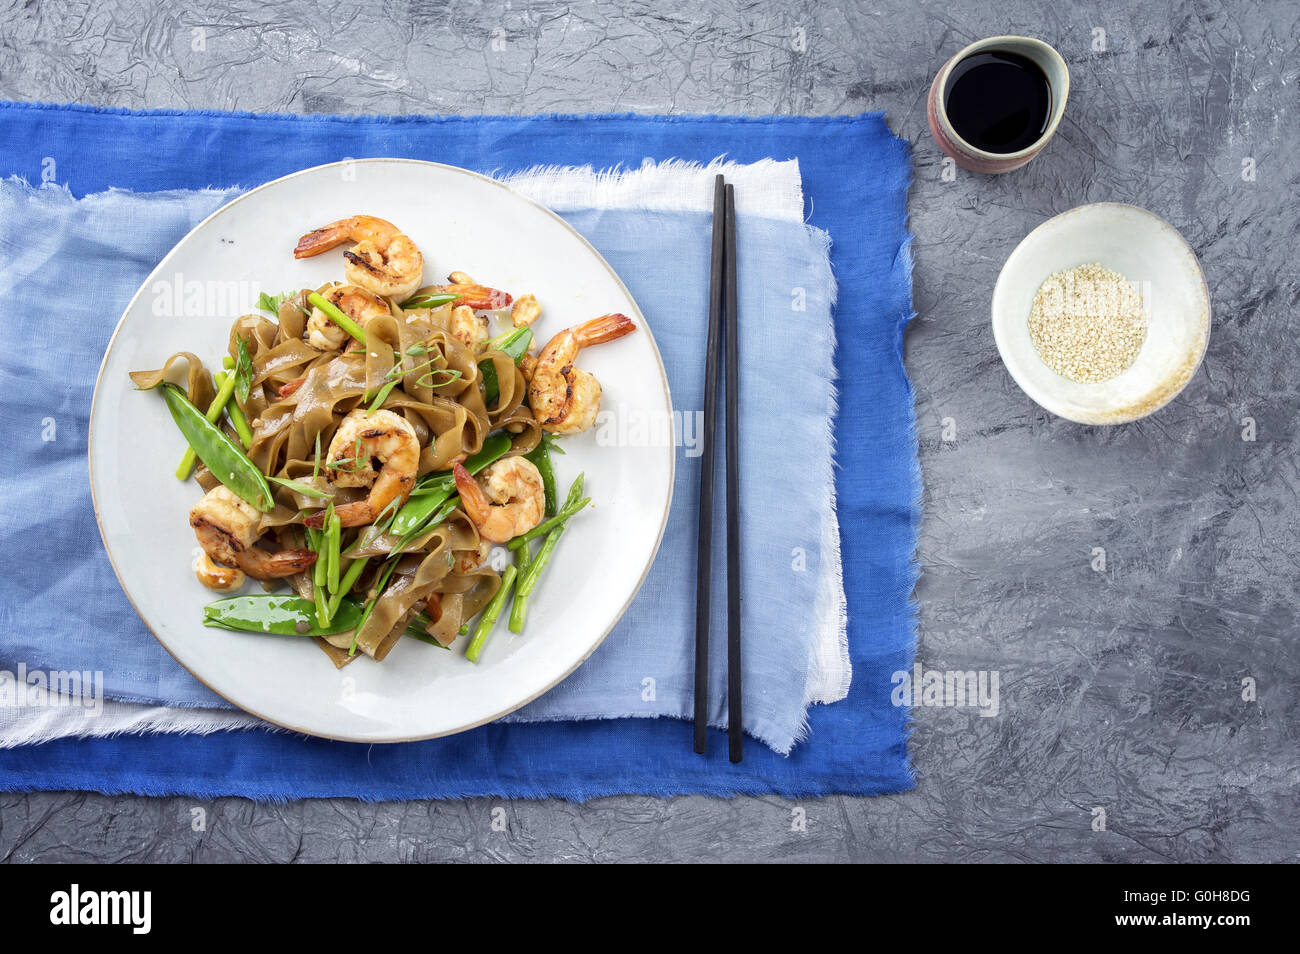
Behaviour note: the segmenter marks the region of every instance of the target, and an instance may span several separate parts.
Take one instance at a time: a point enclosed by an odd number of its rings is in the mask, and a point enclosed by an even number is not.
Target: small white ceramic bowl
[[[1130,422],[1153,413],[1174,398],[1191,379],[1206,352],[1210,330],[1210,300],[1196,255],[1177,230],[1159,217],[1136,206],[1117,203],[1097,203],[1078,207],[1053,217],[1034,229],[1016,248],[1004,264],[992,296],[992,323],[995,340],[1005,366],[1020,388],[1039,405],[1058,416],[1083,424],[1108,425]],[[1133,365],[1118,376],[1099,383],[1078,383],[1057,373],[1042,361],[1030,337],[1028,323],[1032,301],[1039,287],[1052,273],[1095,262],[1137,283],[1148,317],[1147,337]]]

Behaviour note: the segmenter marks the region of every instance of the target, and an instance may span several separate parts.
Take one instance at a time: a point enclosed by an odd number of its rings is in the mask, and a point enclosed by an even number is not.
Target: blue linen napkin
[[[701,759],[689,751],[689,726],[670,720],[497,724],[447,739],[385,747],[354,746],[259,732],[53,742],[0,752],[0,785],[9,788],[89,788],[103,791],[180,792],[272,798],[347,795],[373,799],[487,794],[581,798],[616,792],[777,792],[786,795],[901,791],[912,784],[905,747],[906,711],[891,703],[892,673],[910,667],[913,639],[911,592],[919,489],[911,394],[901,363],[901,334],[910,314],[910,265],[904,207],[909,174],[905,145],[890,135],[880,116],[750,120],[721,117],[350,118],[153,114],[8,105],[0,125],[0,170],[34,175],[45,158],[76,142],[59,175],[78,195],[115,185],[139,189],[256,183],[307,165],[351,156],[408,155],[488,170],[548,163],[606,166],[674,156],[704,161],[724,152],[737,161],[799,157],[816,223],[830,230],[840,293],[837,321],[841,342],[840,468],[836,479],[842,523],[854,530],[843,539],[855,681],[847,702],[811,711],[811,740],[785,759],[753,746],[739,767],[714,758]],[[4,593],[6,624],[20,593]]]
[[[0,277],[0,291],[15,314],[41,316],[41,337],[56,347],[9,349],[0,356],[0,400],[17,417],[54,420],[54,440],[15,441],[15,453],[0,457],[0,477],[13,479],[11,492],[0,498],[0,550],[17,553],[22,540],[40,538],[51,559],[18,563],[0,582],[0,594],[40,592],[40,600],[15,601],[11,635],[0,650],[0,664],[25,662],[31,670],[103,672],[105,698],[165,705],[230,707],[174,661],[135,616],[101,548],[79,546],[80,533],[94,533],[92,508],[84,473],[85,433],[96,371],[119,313],[153,267],[198,221],[235,196],[227,191],[138,193],[116,190],[77,200],[57,185],[36,189],[13,179],[0,184],[0,255],[10,264]],[[835,637],[838,616],[814,613],[825,583],[838,584],[839,560],[822,552],[822,527],[832,508],[831,440],[826,424],[833,412],[833,284],[825,234],[797,222],[742,216],[738,225],[739,254],[745,266],[740,302],[746,330],[740,342],[742,367],[755,369],[741,379],[742,473],[745,481],[743,590],[756,596],[744,603],[745,730],[784,755],[805,732],[805,693],[814,641]],[[694,561],[699,448],[694,415],[702,407],[706,326],[700,319],[700,303],[707,302],[710,218],[707,214],[603,209],[564,215],[608,259],[642,307],[663,357],[676,410],[692,419],[680,445],[672,511],[657,558],[636,601],[591,658],[559,686],[509,717],[511,721],[690,716],[693,707]],[[711,640],[711,723],[725,727],[725,638]],[[720,575],[725,565],[725,518],[717,508],[713,564]],[[726,633],[725,599],[712,601],[713,633]],[[792,288],[803,288],[798,313],[772,308],[772,301],[789,302]],[[62,389],[63,410],[51,409],[50,382]],[[61,627],[48,628],[49,607],[60,607]],[[189,575],[188,566],[159,566],[157,572]],[[802,550],[802,572],[792,572],[790,553]],[[170,430],[150,438],[185,446]],[[789,399],[771,402],[774,378]],[[96,616],[111,618],[113,626],[95,625]]]

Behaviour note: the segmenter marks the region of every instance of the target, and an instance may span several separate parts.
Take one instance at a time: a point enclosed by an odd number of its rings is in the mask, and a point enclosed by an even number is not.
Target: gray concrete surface
[[[1298,561],[1296,249],[1300,186],[1300,7],[1296,3],[1172,2],[891,2],[480,3],[397,0],[351,12],[342,3],[280,2],[0,2],[0,96],[123,106],[394,113],[578,111],[844,113],[880,109],[915,148],[916,319],[907,336],[907,364],[917,391],[925,495],[919,658],[926,667],[998,670],[1003,713],[987,720],[970,710],[918,709],[912,748],[921,783],[913,793],[878,799],[831,798],[797,805],[775,798],[609,798],[578,806],[554,801],[506,804],[507,832],[492,831],[493,801],[367,805],[338,799],[268,807],[230,798],[206,804],[207,832],[191,832],[191,801],[53,793],[0,796],[0,858],[8,860],[462,860],[1295,861],[1300,856],[1295,583]],[[988,299],[1000,264],[1023,235],[1048,215],[1096,199],[1135,202],[1169,219],[1201,256],[1214,302],[1214,329],[1206,361],[1187,391],[1152,419],[1112,429],[1089,429],[1051,418],[1020,393],[999,362],[988,325]],[[1054,43],[1072,67],[1073,87],[1063,130],[1035,164],[1009,177],[947,176],[925,128],[924,97],[932,72],[965,42],[994,33],[1031,33]],[[806,831],[791,830],[794,807],[806,811]],[[1097,547],[1106,550],[1105,571],[1092,569]],[[1245,679],[1255,680],[1257,699],[1242,699]]]

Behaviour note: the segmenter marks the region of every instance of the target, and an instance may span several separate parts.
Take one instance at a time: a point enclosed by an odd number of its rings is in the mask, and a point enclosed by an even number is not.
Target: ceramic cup
[[[927,105],[928,122],[934,139],[944,153],[965,169],[980,173],[993,174],[1008,172],[1026,164],[1042,150],[1054,135],[1063,114],[1069,92],[1069,71],[1063,59],[1053,47],[1038,39],[1016,36],[999,36],[981,40],[962,49],[946,63],[936,76],[930,89]],[[985,51],[1016,53],[1029,59],[1041,68],[1051,88],[1052,106],[1047,127],[1042,136],[1027,148],[1011,153],[993,153],[973,147],[956,133],[946,113],[944,94],[953,68],[966,57]]]

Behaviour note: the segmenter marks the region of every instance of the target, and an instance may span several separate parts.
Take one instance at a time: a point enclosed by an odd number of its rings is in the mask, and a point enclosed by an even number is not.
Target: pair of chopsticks
[[[738,341],[737,266],[734,188],[719,174],[715,180],[710,281],[709,320],[706,354],[705,415],[698,519],[696,645],[694,697],[694,750],[702,755],[705,751],[708,710],[711,557],[714,486],[714,452],[717,406],[717,387],[720,341],[725,352],[725,396],[728,648],[728,728],[730,761],[737,764],[742,758],[742,685],[740,593],[740,532],[738,438]]]

